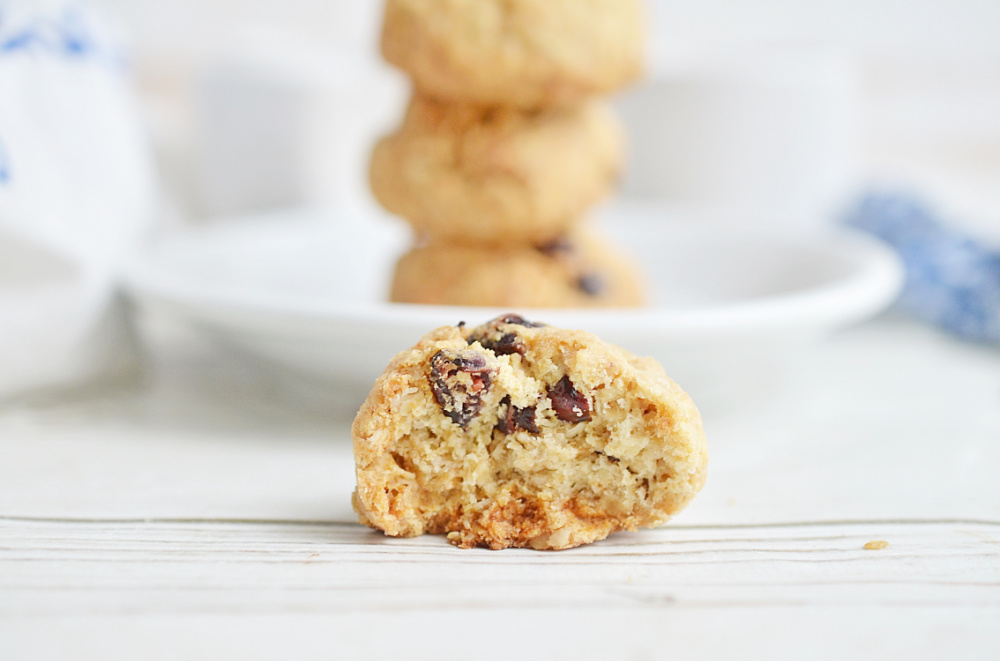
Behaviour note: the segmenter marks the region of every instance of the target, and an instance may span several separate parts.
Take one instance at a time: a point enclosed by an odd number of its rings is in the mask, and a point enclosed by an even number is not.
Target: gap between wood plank
[[[51,517],[0,515],[0,521],[35,523],[99,524],[161,524],[165,525],[182,524],[255,525],[283,526],[354,527],[362,525],[356,522],[311,520],[273,519],[158,517],[148,518],[126,517],[121,518]],[[669,524],[656,529],[663,530],[707,530],[752,529],[809,527],[875,525],[967,525],[1000,526],[1000,520],[964,518],[949,518],[909,519],[890,519],[827,520],[724,524]]]

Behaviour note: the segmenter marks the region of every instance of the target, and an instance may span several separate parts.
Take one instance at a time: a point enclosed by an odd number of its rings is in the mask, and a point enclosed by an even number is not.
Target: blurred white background
[[[1000,3],[995,0],[845,0],[836,4],[808,0],[713,0],[698,3],[649,0],[650,63],[645,81],[615,99],[632,139],[631,162],[618,200],[655,209],[659,216],[782,231],[823,229],[867,190],[898,190],[929,201],[943,219],[996,239],[1000,235]],[[145,164],[147,147],[139,129],[116,141],[114,137],[137,122],[119,71],[93,70],[115,94],[102,100],[84,86],[70,99],[68,81],[84,80],[70,58],[53,64],[24,51],[1,60],[13,92],[0,107],[34,130],[38,144],[15,145],[20,164],[31,151],[61,163],[98,154],[143,182],[92,167],[67,169],[62,181],[28,188],[25,177],[12,181],[0,219],[17,229],[41,227],[37,217],[16,210],[27,201],[42,209],[50,202],[73,211],[47,213],[84,236],[92,230],[84,220],[115,216],[114,199],[133,194],[137,210],[117,214],[129,231],[104,232],[111,237],[145,236],[147,225],[183,225],[280,209],[317,206],[329,217],[364,221],[384,214],[370,198],[366,174],[368,154],[376,137],[398,124],[408,92],[408,81],[378,58],[381,0],[90,0],[75,6],[95,5],[116,18],[128,39],[132,78],[139,93],[140,122],[153,149],[158,196],[149,195],[143,168],[109,156],[115,143]],[[59,99],[59,117],[77,117],[84,98],[95,108],[115,108],[128,122],[99,109],[61,152],[46,150],[51,126],[69,127],[69,122],[36,111],[38,89]],[[98,327],[115,294],[118,254],[99,263],[101,280],[79,331],[64,341],[67,354]],[[0,7],[20,7],[21,16],[57,14],[69,0],[0,0]],[[92,173],[101,185],[88,187],[87,206],[47,191],[72,189],[80,171]],[[40,298],[23,272],[7,276],[33,309]],[[14,39],[23,26],[4,13],[0,36]],[[55,274],[47,282],[75,301],[79,295]],[[33,371],[38,360],[13,347],[9,352]],[[36,71],[50,64],[62,79],[44,79]],[[61,331],[71,325],[51,321],[32,325]],[[52,164],[35,172],[62,171]],[[131,242],[118,253],[137,252]],[[48,348],[30,355],[58,355]]]
[[[632,112],[623,100],[636,144],[656,146],[657,117],[696,122],[701,115],[715,127],[727,125],[731,141],[707,144],[689,132],[684,149],[702,153],[705,161],[693,169],[637,151],[639,165],[626,181],[625,194],[699,203],[714,196],[717,202],[760,206],[761,217],[830,212],[863,187],[878,184],[905,187],[935,200],[949,215],[991,231],[1000,216],[1000,5],[993,0],[847,0],[836,3],[795,0],[713,0],[698,3],[651,0],[651,86],[667,78],[666,98],[646,95],[645,114]],[[353,135],[369,139],[392,124],[403,102],[405,82],[377,62],[377,36],[381,3],[340,0],[102,0],[123,18],[133,37],[138,73],[167,184],[183,215],[196,217],[239,211],[249,205],[305,200],[335,203],[347,194],[335,179],[353,176],[350,186],[359,186],[364,157],[362,143],[351,146],[349,163],[332,163],[329,144],[345,138],[329,125],[336,110]],[[256,103],[263,119],[299,114],[300,125],[259,148],[282,157],[289,179],[241,196],[237,182],[219,179],[226,163],[246,162],[245,153],[232,153],[235,135],[219,135],[233,111],[226,98],[245,115],[248,103]],[[683,184],[651,181],[650,165],[689,174]],[[777,177],[788,183],[784,191],[790,206],[782,213],[775,205]],[[668,103],[680,80],[687,86],[686,106]],[[754,162],[750,155],[763,143],[777,155]],[[263,173],[229,169],[229,176],[261,177]],[[275,88],[283,87],[285,107],[275,108]],[[697,168],[725,175],[707,183]],[[774,117],[748,119],[747,107]],[[240,87],[243,97],[233,92],[217,94],[225,85]],[[807,146],[814,150],[813,163],[801,163]],[[709,85],[692,93],[691,80]],[[811,199],[802,199],[801,188],[813,191]],[[737,192],[740,186],[763,193]]]

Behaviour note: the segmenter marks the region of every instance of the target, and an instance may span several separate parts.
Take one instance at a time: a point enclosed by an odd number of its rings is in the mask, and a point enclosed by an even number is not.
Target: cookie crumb
[[[889,542],[885,540],[870,540],[862,547],[866,550],[880,550],[885,548],[889,546]]]

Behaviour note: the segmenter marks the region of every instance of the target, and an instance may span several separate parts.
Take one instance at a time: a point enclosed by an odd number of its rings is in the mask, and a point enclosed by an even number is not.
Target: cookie
[[[630,83],[640,75],[644,64],[644,17],[640,0],[387,0],[381,45],[384,57],[412,77],[418,89],[442,99],[489,105],[505,105],[529,109],[577,103],[590,96],[605,94]]]
[[[616,531],[658,526],[682,509],[698,493],[706,478],[707,450],[700,415],[688,395],[651,359],[640,359],[586,332],[557,329],[508,315],[473,329],[462,325],[435,329],[410,349],[397,355],[376,383],[352,425],[357,482],[352,502],[361,522],[398,538],[445,532],[451,542],[462,547],[565,549],[602,539]]]
[[[386,209],[408,220],[416,230],[438,238],[464,242],[515,244],[540,242],[566,232],[586,209],[608,194],[618,179],[624,156],[623,138],[619,125],[604,105],[594,102],[575,108],[528,113],[506,108],[484,108],[462,104],[448,104],[417,95],[411,100],[401,129],[377,142],[370,164],[370,185],[375,196]]]
[[[621,307],[640,306],[644,301],[642,278],[636,267],[605,240],[594,233],[579,232],[573,235],[536,246],[491,247],[446,243],[432,243],[412,249],[397,262],[391,285],[390,300],[394,302],[446,305],[506,307]]]

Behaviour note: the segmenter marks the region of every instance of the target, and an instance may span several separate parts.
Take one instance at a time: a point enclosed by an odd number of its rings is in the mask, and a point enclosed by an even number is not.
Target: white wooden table
[[[355,524],[348,501],[353,482],[347,414],[297,397],[262,373],[185,336],[163,333],[148,378],[136,384],[6,405],[0,412],[0,659],[254,659],[258,658],[485,659],[823,658],[1000,659],[1000,349],[960,344],[905,321],[881,320],[833,337],[799,373],[793,387],[767,405],[706,420],[712,458],[707,487],[689,509],[663,529],[628,534],[567,552],[458,550],[437,536],[394,541]],[[865,550],[870,540],[888,540],[884,550]]]

